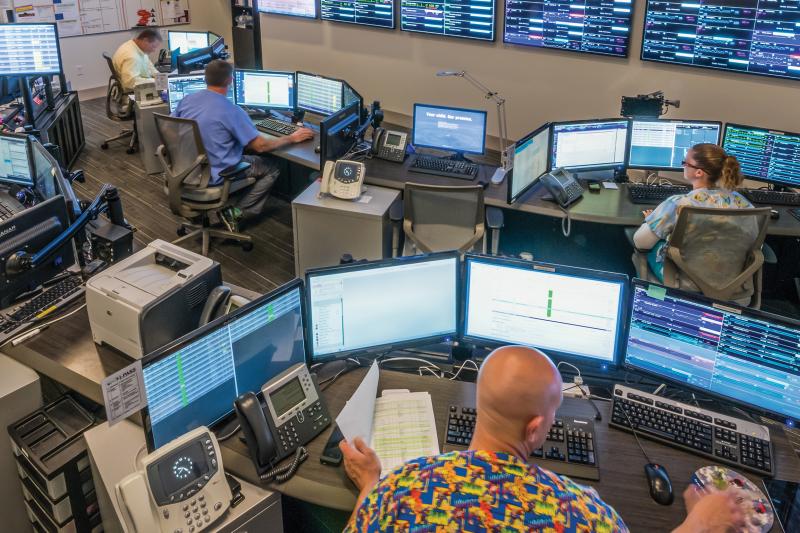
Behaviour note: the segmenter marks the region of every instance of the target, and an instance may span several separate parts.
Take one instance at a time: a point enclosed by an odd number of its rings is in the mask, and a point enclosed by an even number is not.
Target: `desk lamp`
[[[463,78],[479,90],[484,93],[486,99],[494,101],[497,106],[501,157],[501,166],[494,174],[491,179],[492,184],[498,184],[502,183],[506,173],[511,167],[511,162],[507,152],[507,121],[505,107],[505,99],[499,93],[488,88],[476,79],[465,70],[459,71],[438,71],[435,76],[442,77],[456,77]]]

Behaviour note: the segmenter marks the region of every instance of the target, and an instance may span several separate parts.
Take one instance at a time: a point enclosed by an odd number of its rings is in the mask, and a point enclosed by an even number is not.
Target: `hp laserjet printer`
[[[161,240],[155,240],[144,249],[117,263],[93,277],[86,283],[86,301],[93,339],[98,344],[107,344],[137,359],[197,328],[200,316],[210,291],[222,283],[220,265],[213,260]]]

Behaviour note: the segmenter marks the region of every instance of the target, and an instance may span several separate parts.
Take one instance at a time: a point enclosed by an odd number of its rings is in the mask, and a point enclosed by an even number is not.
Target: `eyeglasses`
[[[705,170],[702,168],[697,166],[690,163],[685,160],[684,159],[681,163],[682,166],[687,166],[696,169],[701,170]]]

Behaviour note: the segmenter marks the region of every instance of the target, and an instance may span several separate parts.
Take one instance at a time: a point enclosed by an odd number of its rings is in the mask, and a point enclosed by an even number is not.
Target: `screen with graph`
[[[627,277],[623,275],[523,261],[468,256],[466,263],[466,300],[464,336],[477,343],[502,344],[512,343],[532,346],[541,349],[550,355],[566,355],[586,361],[593,360],[611,365],[616,363],[623,322],[623,306]]]

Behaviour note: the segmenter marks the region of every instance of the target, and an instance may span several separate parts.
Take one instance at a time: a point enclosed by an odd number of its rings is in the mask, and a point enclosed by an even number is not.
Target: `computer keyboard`
[[[573,417],[559,416],[555,420],[542,447],[534,451],[531,455],[537,465],[562,475],[599,481],[598,459],[595,448],[594,422],[589,419]],[[448,424],[445,442],[452,449],[469,446],[473,435],[477,413],[475,408],[452,405],[449,408]]]
[[[610,426],[630,432],[632,423],[638,435],[661,442],[722,463],[763,475],[772,476],[774,471],[769,430],[766,426],[699,408],[620,385],[614,385],[612,416]]]
[[[266,118],[259,121],[255,124],[257,129],[270,134],[282,136],[289,135],[295,132],[300,127],[280,120],[270,118]]]
[[[657,204],[674,195],[685,194],[691,190],[690,187],[681,185],[652,185],[637,183],[631,183],[627,186],[629,196],[633,204]]]
[[[0,314],[0,344],[17,335],[33,322],[44,318],[61,308],[65,307],[83,294],[85,290],[82,278],[78,275],[72,275],[47,288],[30,300],[10,310],[4,314]]]
[[[443,176],[460,179],[473,180],[478,176],[479,165],[470,162],[445,159],[431,156],[417,155],[409,169],[412,172]]]
[[[16,214],[16,210],[9,205],[5,203],[0,200],[0,221],[6,220],[12,217]]]
[[[800,206],[800,193],[792,192],[782,192],[765,189],[745,189],[738,191],[754,204],[773,205],[777,205]]]

